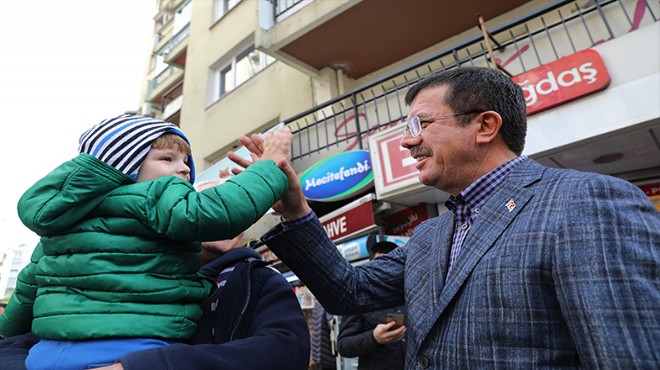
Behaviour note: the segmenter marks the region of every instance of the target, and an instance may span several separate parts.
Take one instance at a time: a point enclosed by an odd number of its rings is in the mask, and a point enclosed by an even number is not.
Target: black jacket
[[[337,343],[339,353],[345,357],[359,357],[359,364],[358,369],[363,370],[379,370],[383,369],[394,370],[404,368],[405,348],[405,341],[383,345],[379,345],[374,338],[372,334],[373,330],[377,325],[386,323],[386,317],[388,313],[405,312],[403,306],[395,309],[390,309],[355,315],[346,316],[342,317]]]
[[[220,298],[214,324],[212,318],[209,299],[204,304],[204,315],[192,340],[193,346],[179,344],[138,352],[120,359],[125,370],[142,369],[237,369],[246,370],[277,369],[286,370],[307,369],[309,358],[309,330],[303,313],[291,286],[282,275],[267,266],[253,249],[237,248],[229,251],[203,267],[200,271],[204,276],[215,277],[225,268],[237,264],[225,286]],[[215,326],[215,338],[211,334],[211,326]]]

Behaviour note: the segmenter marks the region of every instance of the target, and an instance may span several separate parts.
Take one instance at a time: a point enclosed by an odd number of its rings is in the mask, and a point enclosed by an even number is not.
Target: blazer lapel
[[[449,265],[450,253],[451,249],[455,217],[451,217],[445,225],[443,225],[437,242],[438,244],[433,246],[434,248],[433,258],[428,262],[432,263],[432,267],[434,272],[432,282],[434,288],[430,291],[434,294],[428,302],[433,302],[433,311],[437,311],[441,302],[439,299],[445,288],[445,279]]]
[[[472,271],[481,259],[534,195],[524,187],[539,179],[542,173],[543,167],[528,159],[515,168],[502,183],[482,208],[463,244],[462,248],[449,277],[445,284],[446,273],[449,255],[445,254],[444,264],[437,277],[441,282],[436,280],[436,286],[444,287],[437,298],[431,301],[435,303],[421,338],[425,337],[440,317],[449,303],[453,299]],[[453,229],[449,231],[449,248],[451,248]],[[442,230],[442,235],[447,235],[446,230]],[[442,250],[445,245],[440,245],[438,250]]]
[[[418,338],[424,338],[429,328],[438,317],[434,315],[438,310],[438,300],[444,288],[444,279],[448,267],[449,253],[451,246],[452,235],[453,215],[446,214],[439,217],[438,222],[435,226],[438,232],[429,236],[427,253],[419,254],[409,257],[406,263],[409,267],[406,296],[406,303],[409,314],[407,325],[411,334]],[[422,337],[417,333],[423,333]]]

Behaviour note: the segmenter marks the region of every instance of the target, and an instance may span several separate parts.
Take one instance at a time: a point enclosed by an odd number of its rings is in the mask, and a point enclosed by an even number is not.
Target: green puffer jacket
[[[200,264],[200,242],[231,238],[257,221],[288,189],[287,177],[272,161],[261,161],[221,185],[197,193],[190,183],[175,177],[165,177],[152,181],[137,183],[121,172],[88,154],[81,154],[41,179],[23,195],[18,204],[19,215],[24,224],[41,237],[28,266],[19,273],[16,289],[5,312],[0,318],[0,335],[11,336],[31,331],[42,338],[69,340],[116,337],[139,337],[184,340],[192,336],[202,313],[199,304],[212,292],[215,284],[198,275]]]

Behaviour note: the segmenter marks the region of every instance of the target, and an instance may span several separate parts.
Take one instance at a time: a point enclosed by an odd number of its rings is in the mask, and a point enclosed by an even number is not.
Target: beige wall
[[[192,141],[195,160],[198,166],[198,172],[202,171],[216,160],[224,156],[229,149],[238,144],[237,139],[240,135],[260,131],[284,118],[292,116],[313,106],[312,101],[311,82],[309,76],[279,62],[274,62],[237,88],[215,101],[209,99],[210,68],[221,60],[229,53],[237,52],[236,47],[246,40],[253,41],[256,24],[256,11],[257,1],[242,1],[217,22],[213,23],[213,1],[194,1],[193,5],[191,26],[188,44],[183,94],[185,98],[181,113],[181,126]]]

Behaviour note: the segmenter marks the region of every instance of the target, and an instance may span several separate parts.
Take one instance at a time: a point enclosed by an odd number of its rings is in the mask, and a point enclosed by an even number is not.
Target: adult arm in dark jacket
[[[364,318],[362,314],[343,316],[337,341],[338,351],[343,357],[356,357],[370,355],[376,352],[379,346],[373,335],[373,329],[365,325]]]
[[[24,334],[11,337],[6,339],[0,340],[0,362],[2,369],[11,370],[25,370],[25,360],[30,348],[39,341],[39,338],[30,332]]]
[[[307,369],[309,358],[309,330],[294,293],[289,283],[279,273],[273,273],[265,280],[251,316],[244,319],[248,326],[242,338],[219,344],[199,344],[195,345],[179,344],[137,352],[121,358],[121,363],[126,370],[143,369],[232,369],[255,370],[267,369],[274,370],[286,370]]]
[[[121,358],[121,364],[125,370],[144,369],[156,370],[163,369],[231,369],[256,370],[268,369],[273,370],[307,370],[309,358],[309,330],[296,298],[288,282],[279,273],[271,273],[265,280],[251,315],[243,319],[247,326],[242,338],[219,344],[204,344],[190,345],[181,343],[159,348],[136,352]],[[30,333],[0,340],[0,357],[3,369],[12,370],[25,370],[24,362],[29,349],[40,339]],[[119,363],[109,368],[119,368]]]

